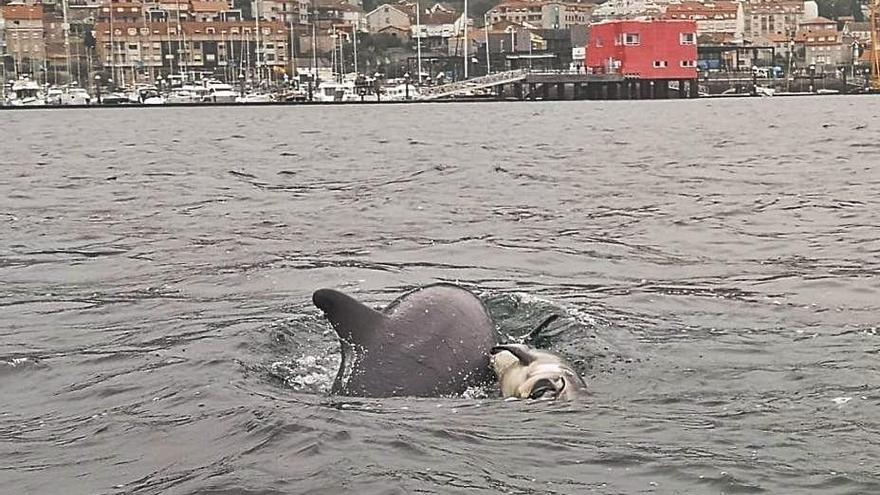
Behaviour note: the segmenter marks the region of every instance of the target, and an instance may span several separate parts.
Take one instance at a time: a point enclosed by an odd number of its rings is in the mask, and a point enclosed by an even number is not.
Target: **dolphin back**
[[[370,397],[413,396],[430,397],[462,394],[467,388],[489,382],[493,376],[489,363],[489,354],[496,341],[495,329],[488,312],[480,299],[465,289],[455,285],[442,283],[422,287],[401,296],[380,313],[337,291],[325,288],[314,293],[313,301],[325,314],[339,337],[342,349],[342,362],[331,392],[338,394]]]

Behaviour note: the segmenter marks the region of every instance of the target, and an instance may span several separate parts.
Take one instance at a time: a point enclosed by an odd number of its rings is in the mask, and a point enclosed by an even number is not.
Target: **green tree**
[[[841,17],[845,17],[850,16],[854,17],[856,21],[863,21],[864,17],[862,13],[860,2],[859,0],[818,0],[819,15],[826,18],[836,20]]]
[[[89,49],[94,49],[96,45],[96,40],[94,36],[94,26],[90,25],[84,26],[83,33],[82,37],[84,46]]]

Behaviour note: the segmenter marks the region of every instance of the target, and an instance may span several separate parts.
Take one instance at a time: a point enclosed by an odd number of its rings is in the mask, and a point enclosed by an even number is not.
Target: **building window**
[[[696,62],[693,60],[683,60],[680,64],[682,68],[691,68],[696,67]]]
[[[640,35],[636,33],[625,33],[624,36],[624,45],[629,46],[635,46],[640,45]]]
[[[603,47],[604,45],[602,38],[597,37],[595,41],[596,42],[595,45],[597,47]]]
[[[680,35],[680,39],[681,45],[694,45],[696,42],[696,38],[694,33],[681,33]]]
[[[653,63],[653,67],[656,68],[666,68],[667,66],[667,61],[654,61]]]

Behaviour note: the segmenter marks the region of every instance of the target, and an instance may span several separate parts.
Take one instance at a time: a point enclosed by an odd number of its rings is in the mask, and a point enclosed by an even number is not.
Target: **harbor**
[[[227,1],[223,0],[62,0],[55,2],[16,0],[0,7],[0,103],[4,107],[45,107],[409,102],[475,100],[631,100],[715,97],[848,94],[880,92],[880,49],[877,42],[877,6],[864,4],[858,16],[824,19],[816,2],[808,0],[782,18],[773,6],[687,3],[666,8],[664,15],[619,15],[609,11],[616,0],[597,5],[568,0],[551,6],[544,0],[534,0],[526,7],[504,1],[476,16],[466,5],[399,0],[370,8],[359,0],[314,0],[302,4],[286,0]]]
[[[737,77],[705,79],[647,80],[617,75],[596,75],[573,72],[543,72],[511,71],[443,85],[419,86],[406,79],[379,82],[369,79],[338,83],[319,83],[316,89],[307,84],[279,87],[271,91],[253,91],[215,80],[208,80],[166,88],[161,84],[142,84],[126,90],[95,89],[92,94],[78,85],[44,87],[29,79],[19,80],[7,86],[5,104],[0,109],[109,107],[119,106],[272,105],[367,103],[400,103],[474,101],[629,100],[685,99],[722,97],[813,96],[847,94],[875,94],[870,88],[838,79],[801,77],[791,80],[773,80],[741,75]]]
[[[4,197],[1,276],[4,283],[0,423],[4,493],[78,495],[376,493],[528,493],[544,495],[667,493],[869,494],[880,492],[875,459],[880,455],[876,369],[880,316],[877,207],[880,202],[876,101],[856,96],[643,102],[515,102],[491,104],[339,105],[131,108],[4,112],[0,193]],[[479,291],[503,335],[519,336],[558,313],[548,344],[583,368],[592,392],[582,403],[506,402],[493,390],[465,397],[376,399],[330,395],[341,346],[311,298],[318,287],[340,287],[377,306],[389,304],[401,289],[439,280],[455,281]]]

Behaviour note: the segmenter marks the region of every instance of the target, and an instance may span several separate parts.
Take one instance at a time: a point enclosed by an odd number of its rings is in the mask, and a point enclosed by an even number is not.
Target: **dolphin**
[[[494,375],[489,360],[490,352],[497,342],[497,335],[491,317],[481,300],[468,290],[453,284],[438,283],[416,289],[398,298],[381,311],[377,311],[338,291],[331,289],[321,289],[314,292],[313,303],[322,311],[333,327],[341,344],[342,360],[331,390],[333,394],[366,397],[412,396],[421,397],[451,396],[461,394],[470,387],[492,382]]]

